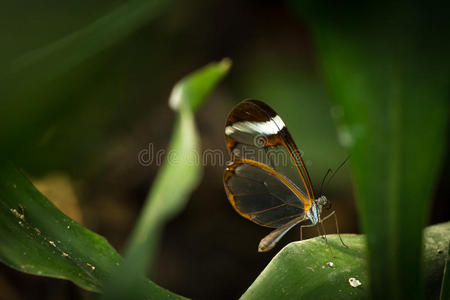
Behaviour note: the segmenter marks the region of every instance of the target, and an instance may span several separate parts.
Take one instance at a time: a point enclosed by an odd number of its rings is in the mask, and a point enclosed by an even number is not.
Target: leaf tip
[[[222,59],[218,64],[224,72],[228,72],[228,71],[232,65],[232,60],[230,58],[226,57]]]
[[[193,96],[188,93],[192,87],[188,87],[197,79],[201,77],[201,74],[207,74],[211,77],[209,87],[214,86],[217,82],[220,79],[228,72],[232,64],[231,58],[224,58],[218,62],[214,62],[210,63],[204,67],[188,75],[175,84],[173,89],[169,98],[169,107],[175,111],[179,111],[181,106],[182,108],[183,103],[191,103],[188,105],[194,106],[198,105],[199,99],[190,99]],[[204,89],[209,90],[204,88],[200,88],[200,90]],[[197,96],[196,98],[202,98]]]

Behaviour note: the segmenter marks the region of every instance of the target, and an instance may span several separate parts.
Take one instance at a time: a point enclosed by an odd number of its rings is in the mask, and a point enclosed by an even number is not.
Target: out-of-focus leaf
[[[167,1],[149,0],[133,0],[125,2],[89,25],[41,48],[33,51],[18,59],[0,71],[0,93],[2,97],[2,110],[0,110],[0,151],[3,155],[14,156],[18,149],[22,149],[29,145],[34,145],[37,139],[43,136],[44,131],[69,112],[71,107],[79,106],[83,99],[76,95],[82,95],[83,90],[92,83],[93,74],[106,68],[104,57],[96,56],[125,38],[142,26],[159,12]]]
[[[289,244],[277,254],[240,299],[369,299],[369,282],[366,255],[366,246],[365,235],[342,235],[343,239],[349,248],[343,247],[336,235],[327,235],[328,241],[333,250],[334,256],[332,258],[324,240],[320,237]],[[431,297],[427,299],[437,299],[445,257],[436,250],[447,251],[450,235],[450,222],[428,227],[424,233],[425,249],[424,263],[426,267],[425,271],[427,283],[426,291]],[[358,280],[362,285],[355,287],[350,285],[350,277]]]
[[[222,78],[228,71],[231,65],[231,60],[227,58],[218,63],[212,63],[180,80],[174,87],[170,96],[169,103],[170,106],[173,110],[182,112],[183,109],[187,109],[193,111],[195,111]]]
[[[146,271],[152,264],[162,229],[167,221],[182,210],[186,203],[191,192],[197,185],[201,177],[202,167],[200,163],[200,147],[193,117],[193,112],[211,91],[218,82],[228,71],[231,64],[227,58],[220,62],[211,64],[189,75],[176,84],[169,99],[170,106],[177,112],[177,119],[172,139],[168,150],[166,159],[153,184],[140,217],[137,223],[128,247],[124,263],[112,280],[105,293],[105,298],[110,298],[120,299],[126,296],[136,299],[147,298],[148,294],[142,293],[135,285],[135,277],[144,275]]]
[[[48,80],[56,77],[60,74],[69,70],[103,50],[113,45],[126,37],[141,26],[157,13],[159,8],[165,1],[159,1],[155,0],[151,1],[133,0],[126,2],[87,26],[73,33],[42,48],[30,52],[14,61],[11,66],[10,73],[22,72],[22,71],[40,64],[50,67],[45,70],[45,75],[38,80]]]
[[[90,291],[100,292],[103,288],[106,281],[122,262],[122,258],[104,238],[80,225],[62,213],[32,185],[30,181],[9,162],[2,162],[0,170],[0,261],[13,268],[27,273],[70,280],[79,286]],[[140,289],[148,295],[157,295],[162,298],[181,298],[176,295],[158,286],[142,276],[136,279]]]
[[[323,72],[337,105],[337,110],[341,124],[340,135],[342,141],[350,150],[352,156],[351,160],[363,231],[367,234],[371,287],[371,294],[374,299],[420,299],[423,295],[421,258],[422,252],[421,234],[427,219],[431,195],[441,166],[445,145],[449,103],[448,99],[450,62],[448,54],[450,50],[450,41],[441,37],[449,35],[450,21],[446,13],[438,9],[439,5],[431,2],[398,1],[393,6],[391,2],[363,2],[353,1],[346,5],[337,5],[328,1],[304,1],[297,7],[309,23],[318,46]]]

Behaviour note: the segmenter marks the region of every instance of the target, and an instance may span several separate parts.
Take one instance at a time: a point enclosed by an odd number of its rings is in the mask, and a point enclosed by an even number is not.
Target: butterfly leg
[[[334,215],[336,226],[336,230],[339,238],[341,242],[344,247],[348,248],[348,247],[343,241],[340,234],[339,227],[338,223],[337,216],[335,213],[335,211],[332,211],[331,213],[324,218],[323,217],[322,222],[324,221],[333,215]]]
[[[312,227],[316,225],[313,224],[310,224],[306,225],[301,225],[300,228],[300,241],[304,240],[302,238],[302,236],[303,228],[308,227]]]
[[[325,239],[325,237],[320,230],[320,227],[318,226],[316,226],[318,232],[318,236],[319,236],[323,239]]]
[[[331,257],[334,258],[334,255],[330,245],[328,242],[326,235],[326,232],[323,224],[323,220],[321,220],[320,223],[320,225],[323,231],[324,235],[322,237],[324,238],[327,245],[330,251]],[[318,226],[319,235],[320,233],[319,227]]]

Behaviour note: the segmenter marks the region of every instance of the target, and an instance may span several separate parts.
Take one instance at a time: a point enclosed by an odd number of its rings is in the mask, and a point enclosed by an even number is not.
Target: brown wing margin
[[[315,199],[314,192],[309,174],[304,164],[303,160],[299,151],[289,132],[286,127],[282,128],[278,128],[283,139],[283,145],[287,150],[295,164],[300,175],[303,183],[305,187],[310,201]],[[254,104],[258,109],[266,115],[269,120],[278,114],[269,106],[263,102],[259,100],[253,99],[249,99],[244,102],[250,102]],[[306,183],[305,180],[305,176],[306,178]]]
[[[236,203],[235,196],[230,190],[227,183],[228,179],[232,176],[234,176],[234,171],[239,165],[246,164],[251,165],[264,170],[277,178],[297,196],[299,200],[301,200],[303,204],[303,210],[304,212],[308,211],[311,205],[311,201],[308,200],[302,192],[297,189],[295,185],[286,178],[284,176],[280,176],[275,170],[268,166],[262,163],[248,159],[243,159],[236,157],[232,165],[226,168],[223,179],[224,186],[229,200],[234,209],[242,216],[254,222],[258,223],[252,218],[250,213],[243,213]],[[267,226],[269,224],[259,224],[263,226]],[[276,207],[270,208],[275,209]]]
[[[289,153],[294,156],[292,157],[296,164],[298,170],[302,177],[303,182],[304,182],[303,175],[304,173],[307,181],[307,185],[305,185],[307,188],[308,196],[309,196],[311,200],[315,199],[314,191],[309,174],[304,164],[303,160],[299,151],[296,145],[291,136],[287,130],[287,128],[283,128],[282,133],[283,139],[289,152]],[[301,167],[302,171],[298,168]],[[298,163],[299,161],[300,165]]]

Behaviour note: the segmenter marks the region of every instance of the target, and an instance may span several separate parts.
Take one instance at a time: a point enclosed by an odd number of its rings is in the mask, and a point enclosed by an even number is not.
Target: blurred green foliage
[[[63,214],[42,195],[33,186],[11,163],[3,162],[0,171],[0,197],[3,216],[0,226],[1,240],[6,241],[0,249],[0,257],[3,262],[17,269],[34,274],[68,279],[88,290],[99,292],[104,290],[105,281],[110,280],[106,288],[105,299],[131,297],[135,299],[145,299],[150,295],[157,298],[182,298],[164,290],[145,278],[145,274],[153,258],[162,228],[166,222],[183,208],[190,194],[200,180],[202,167],[194,154],[200,152],[198,136],[193,117],[193,112],[213,89],[218,82],[229,70],[231,63],[227,58],[222,61],[206,66],[183,79],[174,87],[170,100],[171,107],[176,111],[178,116],[172,141],[169,150],[175,155],[163,165],[132,236],[124,261],[110,245],[100,236],[86,229]]]
[[[105,299],[122,299],[129,296],[135,299],[146,299],[149,295],[144,291],[140,290],[137,279],[144,275],[152,265],[155,258],[157,245],[164,225],[184,208],[191,192],[196,188],[201,178],[202,166],[197,154],[201,152],[199,142],[198,134],[193,117],[193,113],[217,84],[227,73],[231,65],[231,61],[225,59],[220,62],[211,64],[187,76],[177,83],[173,89],[169,102],[170,106],[177,112],[177,119],[171,143],[167,151],[175,155],[170,155],[161,167],[148,196],[129,243],[124,262],[120,270],[113,277],[105,293]]]
[[[93,202],[99,193],[118,194],[124,211],[139,205],[141,197],[110,187],[126,183],[128,176],[108,177],[111,166],[129,165],[131,161],[113,155],[116,148],[127,148],[126,141],[138,127],[145,139],[165,146],[172,129],[172,116],[164,100],[174,80],[193,68],[217,57],[232,56],[235,65],[234,72],[205,111],[200,110],[201,136],[211,148],[223,146],[223,122],[230,104],[245,98],[258,98],[267,102],[280,113],[301,150],[316,186],[327,168],[336,166],[347,155],[342,142],[352,154],[351,161],[363,232],[367,233],[372,294],[376,298],[412,298],[421,296],[423,274],[426,292],[440,279],[441,270],[421,266],[421,234],[429,212],[429,199],[442,163],[448,119],[449,22],[446,9],[438,2],[371,2],[289,1],[287,6],[256,2],[201,1],[172,3],[168,1],[98,1],[87,4],[71,1],[62,3],[52,0],[35,3],[20,1],[3,1],[0,11],[0,93],[3,99],[0,114],[0,156],[11,158],[31,175],[41,175],[56,169],[62,169],[90,184],[91,189],[104,179],[106,188],[83,202]],[[193,260],[191,266],[205,270],[196,287],[179,266],[177,276],[186,289],[206,292],[220,285],[223,289],[233,287],[234,296],[259,273],[258,266],[271,259],[241,250],[259,234],[258,228],[246,235],[235,233],[245,224],[231,218],[225,219],[211,203],[226,202],[218,174],[210,173],[195,200],[194,212],[182,221],[197,219],[201,233],[175,232],[182,242],[197,237],[197,248],[187,244],[178,260]],[[184,206],[192,189],[199,183],[199,171],[187,167],[193,176],[185,179],[184,173],[163,168],[156,179],[133,239],[128,244],[127,256],[136,257],[133,244],[145,253],[145,261],[154,266],[162,226]],[[23,265],[33,270],[32,264],[19,264],[24,259],[25,235],[29,236],[10,209],[16,193],[8,188],[3,189],[4,234],[14,234],[22,243],[2,245],[7,264],[17,268]],[[36,255],[55,258],[55,265],[34,265],[47,275],[67,278],[86,267],[63,259],[50,243],[36,239]],[[178,110],[170,147],[198,147],[198,134],[192,135],[193,123],[191,112]],[[95,268],[102,279],[73,280],[88,289],[98,290],[111,266],[101,263]],[[343,191],[342,200],[349,200],[348,174],[344,171],[331,182],[336,190]],[[166,208],[167,176],[184,183]],[[197,98],[188,105],[196,109],[206,91],[196,94],[205,79],[198,77],[193,90],[184,90],[187,96]],[[235,281],[219,280],[210,273],[223,261]],[[80,227],[83,239],[95,238],[111,258],[118,256],[104,240]],[[143,293],[168,293],[141,277],[135,281]],[[351,212],[339,210],[340,220],[355,225]],[[204,242],[205,221],[217,237]],[[152,169],[133,184],[135,189],[157,171]],[[56,228],[48,228],[48,237],[62,233]],[[311,47],[306,30],[310,32],[317,48]],[[220,68],[209,77],[219,78],[224,70]],[[176,143],[177,137],[191,139],[189,143]],[[159,263],[160,269],[167,270],[167,258]],[[138,272],[142,275],[148,263],[141,263]],[[202,258],[201,248],[214,254]],[[339,139],[332,116],[339,122]],[[36,219],[37,225],[48,226],[45,221]],[[319,57],[320,71],[313,61]],[[128,264],[134,273],[136,262]],[[43,197],[34,190],[32,197]],[[128,175],[139,173],[135,167]]]
[[[447,15],[432,3],[401,1],[394,4],[387,2],[360,3],[355,1],[344,6],[339,6],[327,1],[306,1],[297,7],[299,12],[306,17],[313,30],[326,80],[340,110],[341,133],[352,155],[352,164],[363,232],[367,233],[372,298],[377,299],[419,299],[423,297],[422,262],[422,230],[426,224],[429,211],[431,195],[441,168],[447,136],[446,131],[449,107],[448,102],[450,60],[448,54],[450,50],[450,41],[441,39],[450,33],[450,23]]]
[[[86,7],[73,3],[72,12],[69,6],[59,5],[54,1],[47,1],[45,8],[51,7],[50,11],[43,9],[38,5],[31,4],[28,10],[24,10],[22,1],[12,1],[4,3],[1,12],[3,21],[9,25],[1,28],[7,32],[2,37],[0,88],[2,99],[0,138],[1,155],[20,160],[32,170],[36,172],[44,172],[55,167],[72,168],[81,159],[85,158],[86,145],[98,145],[97,153],[101,153],[105,146],[98,138],[104,136],[112,121],[117,119],[117,106],[121,106],[121,99],[116,96],[119,89],[110,88],[124,79],[119,73],[121,66],[116,64],[110,69],[111,63],[118,58],[110,48],[124,41],[161,11],[167,1],[149,1],[135,0],[113,5],[108,2],[99,2],[90,7],[93,11],[86,13]],[[45,161],[26,159],[31,153]],[[39,28],[39,26],[52,25],[56,28]],[[47,22],[36,22],[41,18],[48,18]],[[26,15],[30,10],[36,15]],[[25,44],[18,45],[17,40]]]

